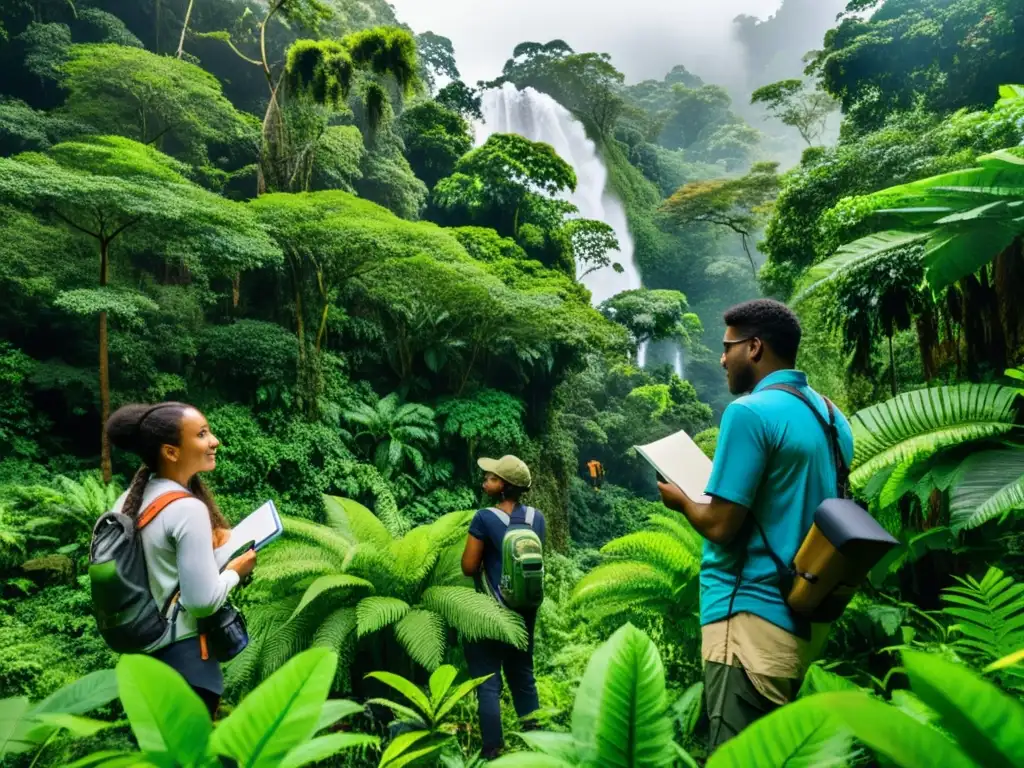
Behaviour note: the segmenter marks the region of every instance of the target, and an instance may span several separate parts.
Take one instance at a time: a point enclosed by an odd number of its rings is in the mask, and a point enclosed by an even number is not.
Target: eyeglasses
[[[732,346],[752,340],[758,337],[747,337],[742,339],[734,340],[723,340],[723,344],[724,354],[728,354]]]

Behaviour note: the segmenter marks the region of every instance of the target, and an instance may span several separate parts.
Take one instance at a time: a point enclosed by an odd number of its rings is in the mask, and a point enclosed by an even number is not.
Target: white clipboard
[[[233,557],[241,553],[237,552],[251,542],[257,551],[278,538],[283,531],[283,525],[279,514],[273,501],[269,500],[232,528],[228,542],[213,551],[218,567],[222,569]]]
[[[705,493],[712,471],[713,463],[685,431],[681,430],[660,440],[641,446],[634,446],[639,455],[652,465],[657,472],[669,482],[679,487],[686,496],[696,503],[709,504],[712,498]]]

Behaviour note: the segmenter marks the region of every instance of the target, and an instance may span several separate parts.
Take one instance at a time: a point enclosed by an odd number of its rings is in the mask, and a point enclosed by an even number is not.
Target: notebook
[[[713,463],[696,444],[685,431],[682,430],[660,440],[641,446],[634,446],[637,452],[664,478],[681,489],[687,497],[698,503],[709,504],[712,498],[704,493],[711,475]]]
[[[232,528],[228,542],[214,551],[218,567],[222,568],[232,559],[251,546],[258,551],[280,536],[283,531],[283,525],[273,501],[268,501]]]

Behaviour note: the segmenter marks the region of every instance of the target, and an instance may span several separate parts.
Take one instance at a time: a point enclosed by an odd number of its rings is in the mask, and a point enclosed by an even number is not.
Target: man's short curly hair
[[[797,357],[802,331],[798,318],[785,304],[771,299],[757,299],[738,304],[725,311],[724,318],[726,325],[735,328],[744,336],[757,337],[770,347],[780,359],[794,364]]]

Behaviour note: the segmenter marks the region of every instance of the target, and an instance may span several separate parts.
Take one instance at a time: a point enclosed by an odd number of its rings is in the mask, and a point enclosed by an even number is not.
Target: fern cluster
[[[454,512],[398,536],[366,507],[345,498],[324,496],[327,526],[288,518],[282,540],[265,552],[244,602],[251,644],[228,668],[229,685],[246,689],[274,672],[294,654],[312,646],[326,646],[338,652],[340,661],[335,684],[340,689],[347,689],[351,666],[363,640],[372,646],[381,644],[380,634],[387,632],[413,661],[432,672],[442,663],[448,650],[449,628],[468,640],[497,639],[525,649],[527,636],[522,618],[476,590],[461,573],[460,558],[472,511]]]
[[[702,539],[681,516],[669,513],[649,515],[649,528],[609,541],[600,551],[608,560],[599,565],[580,580],[572,594],[571,603],[595,618],[624,618],[641,615],[681,616],[696,604],[697,586],[702,547]]]

